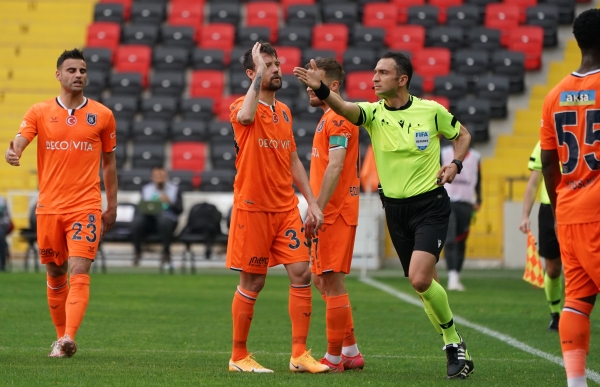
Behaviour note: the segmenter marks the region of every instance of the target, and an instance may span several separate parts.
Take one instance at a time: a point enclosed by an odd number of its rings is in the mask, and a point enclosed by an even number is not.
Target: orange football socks
[[[589,317],[594,305],[579,300],[567,299],[563,308],[559,323],[559,331],[564,362],[569,386],[585,385],[585,379],[586,357],[589,351],[590,333],[590,322]]]
[[[55,326],[57,334],[57,338],[63,337],[65,333],[66,321],[65,306],[67,298],[69,294],[69,287],[67,281],[67,274],[57,277],[51,277],[47,274],[47,296],[49,308],[52,320]]]
[[[347,324],[350,314],[350,308],[348,294],[337,296],[327,297],[326,322],[326,331],[328,344],[327,353],[330,355],[338,357],[342,355],[342,347],[345,336]]]
[[[312,301],[311,303],[312,294],[311,283],[307,285],[290,285],[289,302],[288,308],[292,327],[292,357],[296,358],[302,355],[306,350],[306,340],[307,338],[312,310]]]
[[[70,288],[66,302],[65,310],[66,318],[66,333],[74,340],[85,314],[89,299],[89,293],[90,277],[86,274],[75,274],[70,276]]]
[[[254,307],[258,294],[257,292],[248,291],[238,286],[234,296],[232,307],[233,329],[233,336],[232,361],[238,361],[244,358],[248,355],[247,346],[246,344],[254,312]]]

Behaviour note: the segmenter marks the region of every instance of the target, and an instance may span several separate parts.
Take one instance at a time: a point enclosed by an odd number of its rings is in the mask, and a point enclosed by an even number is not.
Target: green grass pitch
[[[475,360],[475,371],[466,381],[445,381],[445,357],[442,340],[434,331],[422,310],[361,282],[355,277],[348,278],[347,283],[352,304],[359,347],[366,360],[365,371],[316,375],[291,373],[288,368],[291,344],[289,317],[287,313],[288,278],[280,273],[271,273],[257,303],[248,346],[261,364],[275,370],[274,374],[244,374],[227,372],[231,341],[231,303],[237,281],[236,273],[214,270],[195,275],[160,275],[122,270],[108,274],[92,274],[90,305],[77,337],[78,353],[71,359],[47,359],[54,333],[46,301],[45,276],[41,274],[13,273],[0,275],[0,386],[341,386],[445,386],[456,383],[473,386],[565,386],[566,380],[564,369],[558,365],[510,346],[497,339],[465,327],[458,326]],[[546,331],[549,315],[543,291],[532,287],[520,279],[522,272],[497,270],[493,271],[467,271],[462,278],[468,289],[465,293],[449,292],[449,298],[454,313],[472,322],[511,336],[524,343],[551,355],[561,357],[558,335]],[[315,289],[313,293],[313,316],[307,345],[318,360],[326,349],[323,302]],[[600,372],[599,318],[592,316],[592,342],[587,368]],[[409,282],[394,271],[372,273],[374,278],[403,292],[413,295]]]

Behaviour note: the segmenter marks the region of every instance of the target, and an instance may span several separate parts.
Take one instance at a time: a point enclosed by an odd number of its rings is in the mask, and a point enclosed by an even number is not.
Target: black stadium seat
[[[470,91],[474,93],[474,87],[478,77],[487,74],[489,67],[489,53],[484,50],[461,49],[453,52],[453,70],[457,73],[466,76],[468,85]]]
[[[112,66],[112,52],[109,48],[91,47],[87,47],[83,49],[88,71],[96,70],[103,72],[109,72]]]
[[[408,24],[420,25],[426,28],[431,28],[438,25],[439,10],[437,7],[428,5],[424,5],[420,6],[413,6],[409,7],[408,12]]]
[[[142,169],[120,170],[117,171],[119,185],[119,189],[126,191],[140,191],[143,186],[151,181],[151,170],[146,168]]]
[[[132,132],[132,139],[135,145],[142,144],[156,144],[162,146],[164,149],[164,143],[168,136],[168,125],[167,121],[162,121],[154,119],[150,120],[146,119],[138,122],[134,122]]]
[[[450,103],[450,111],[453,111],[459,99],[468,93],[467,77],[460,75],[454,75],[450,75],[435,77],[434,82],[434,86],[433,95],[447,97]]]
[[[178,97],[172,96],[155,96],[157,95],[141,100],[141,112],[145,120],[159,120],[170,121],[177,112]]]
[[[312,28],[304,26],[287,26],[283,27],[279,30],[278,45],[281,46],[292,46],[297,47],[301,49],[305,49],[311,46],[312,41]]]
[[[121,143],[128,140],[130,136],[131,126],[131,122],[129,121],[120,120],[116,120],[116,129],[117,143]]]
[[[375,67],[376,64],[379,59],[377,55],[375,50],[364,47],[362,48],[350,48],[345,51],[343,60],[344,66],[343,66],[346,73],[349,73],[353,71],[372,71]]]
[[[154,70],[184,71],[188,64],[189,56],[189,50],[181,47],[158,47],[153,50],[153,66]]]
[[[124,7],[122,4],[110,3],[99,3],[94,6],[94,22],[109,22],[122,23],[124,18]]]
[[[332,50],[325,50],[309,48],[302,51],[302,62],[300,62],[304,64],[309,63],[310,59],[327,58],[336,58],[336,52]]]
[[[180,121],[171,123],[171,138],[173,142],[182,141],[205,141],[207,137],[207,131],[206,126],[204,122],[199,120],[184,120]]]
[[[358,8],[356,4],[348,3],[333,3],[327,2],[322,9],[322,19],[323,23],[338,23],[347,25],[349,28],[353,28],[355,24],[358,20]]]
[[[487,99],[490,103],[490,109],[491,118],[505,118],[507,115],[507,102],[509,94],[509,78],[502,76],[484,76],[479,78],[476,85],[476,94],[478,98]]]
[[[300,26],[311,27],[317,24],[318,18],[319,10],[317,5],[308,5],[308,4],[297,5],[293,5],[288,8],[287,15],[287,20],[286,24],[289,26]]]
[[[459,101],[455,110],[455,115],[460,122],[466,127],[467,127],[472,136],[473,142],[485,141],[489,140],[489,122],[491,115],[490,103],[487,100],[470,98],[471,99],[462,99]]]
[[[139,96],[131,96],[124,95],[120,96],[113,96],[103,99],[102,103],[110,109],[112,110],[116,120],[131,121],[138,108],[138,104]]]
[[[225,55],[223,50],[215,49],[208,49],[197,47],[192,52],[191,61],[191,65],[193,69],[209,70],[220,70],[225,68]]]
[[[245,72],[238,70],[238,71],[230,73],[230,80],[231,94],[246,94],[250,86],[251,81],[248,77]]]
[[[157,3],[149,2],[141,2],[137,1],[132,3],[131,12],[131,22],[137,24],[145,24],[154,26],[158,26],[164,21],[165,17],[165,5]]]
[[[158,96],[175,96],[179,97],[184,89],[185,86],[184,81],[184,73],[181,71],[178,72],[174,71],[155,71],[152,76],[150,84],[152,94]]]
[[[229,144],[225,144],[211,145],[211,150],[210,150],[212,166],[215,169],[228,169],[235,170],[235,162],[236,156],[233,141]]]
[[[165,149],[164,144],[153,144],[135,143],[133,150],[132,164],[133,168],[146,168],[150,169],[157,166],[161,167],[164,166],[164,157]]]
[[[374,50],[379,50],[385,48],[385,30],[381,28],[373,27],[369,27],[357,26],[352,29],[352,36],[351,45],[356,48],[366,48]]]
[[[283,74],[282,77],[282,85],[281,89],[277,91],[277,96],[293,98],[297,98],[300,92],[301,88],[305,88],[298,80],[294,75],[288,74]],[[247,88],[244,93],[244,95],[247,91]]]
[[[548,4],[544,4],[528,8],[526,12],[527,25],[534,25],[542,27],[544,30],[544,47],[556,47],[558,43],[558,38],[557,34],[559,21],[559,15],[557,6]]]
[[[194,190],[194,186],[193,182],[194,178],[194,172],[185,170],[170,170],[169,173],[169,178],[172,183],[178,186],[181,192],[189,192]]]
[[[228,168],[223,169],[215,168],[212,170],[202,172],[201,175],[200,191],[211,192],[229,192],[233,191],[233,185],[236,173],[236,171]]]
[[[504,50],[493,51],[491,65],[494,75],[502,75],[508,77],[509,81],[509,89],[511,93],[516,93],[523,92],[525,88],[525,84],[524,80],[525,76],[525,55],[523,52],[519,52]]]
[[[164,25],[161,29],[161,38],[160,42],[166,47],[176,47],[191,48],[194,44],[194,28],[189,26],[178,26]]]
[[[309,121],[316,122],[320,119],[323,114],[323,110],[319,107],[314,107],[310,106],[307,98],[296,98],[294,105],[290,107],[292,110],[292,114],[294,122],[297,120],[304,120]]]
[[[468,44],[471,49],[493,51],[499,49],[501,46],[500,42],[501,36],[500,30],[496,29],[491,29],[483,27],[477,27],[470,30],[468,38]]]
[[[418,97],[420,97],[424,94],[423,87],[424,79],[420,76],[417,74],[413,74],[409,87],[409,91],[411,95]]]
[[[270,28],[266,27],[256,27],[236,27],[236,44],[242,47],[247,47],[251,48],[256,42],[261,41],[265,42],[269,41],[270,33]]]
[[[85,89],[86,96],[92,94],[96,95],[100,95],[106,86],[107,82],[107,72],[98,71],[92,70],[94,71],[88,71],[87,76],[87,83]]]
[[[159,29],[157,25],[139,24],[135,24],[131,23],[133,24],[126,25],[122,27],[122,44],[138,44],[143,45],[154,46],[158,40],[159,33]]]
[[[240,9],[241,7],[237,4],[229,3],[220,1],[218,2],[211,2],[209,5],[209,10],[208,19],[210,23],[226,23],[231,24],[238,25],[240,20]]]
[[[460,27],[464,29],[467,29],[475,27],[481,24],[480,16],[478,7],[473,5],[464,5],[460,6],[449,7],[447,10],[447,18],[446,25]]]
[[[456,27],[438,26],[430,29],[427,34],[427,45],[434,47],[442,47],[447,48],[452,51],[459,49],[463,44],[463,29],[460,27]]]
[[[230,72],[245,72],[243,65],[243,60],[245,52],[249,50],[252,47],[247,47],[235,46],[231,52],[230,59],[230,63],[229,68]]]
[[[231,123],[228,121],[214,121],[208,124],[208,134],[211,145],[216,144],[226,144],[233,147],[234,140],[233,129]]]
[[[293,132],[295,140],[297,145],[302,144],[306,144],[311,145],[313,142],[313,138],[316,131],[316,128],[320,121],[314,122],[316,121],[294,120],[293,125]],[[321,108],[318,109],[322,112]]]
[[[109,84],[111,95],[122,95],[139,96],[142,91],[142,74],[135,72],[124,72],[120,73],[111,73],[109,80]]]
[[[206,122],[210,121],[213,117],[214,101],[209,98],[188,98],[180,100],[180,113],[183,119],[188,120],[186,119],[198,120]]]

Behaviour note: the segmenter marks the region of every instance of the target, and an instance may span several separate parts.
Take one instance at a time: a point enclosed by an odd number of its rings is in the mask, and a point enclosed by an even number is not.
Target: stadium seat
[[[486,100],[482,99],[473,99],[461,99],[458,103],[455,110],[455,116],[469,131],[472,137],[473,142],[489,141],[489,122],[491,115],[490,103]]]
[[[254,2],[246,4],[245,25],[251,27],[268,27],[270,30],[270,37],[268,41],[273,42],[277,41],[279,25],[279,4],[274,1],[263,1],[259,2]]]
[[[283,46],[294,46],[303,49],[310,47],[312,40],[312,27],[300,26],[287,26],[281,28],[279,32],[278,45]]]
[[[355,26],[352,31],[352,40],[351,38],[352,47],[359,48],[364,48],[376,50],[380,50],[385,47],[386,31],[382,28],[375,27],[371,27]]]
[[[280,0],[281,5],[285,16],[290,12],[289,8],[295,6],[300,5],[315,5],[315,0]]]
[[[517,6],[519,9],[519,19],[518,19],[520,24],[524,23],[526,20],[526,11],[528,7],[532,7],[537,5],[538,1],[536,0],[503,0],[504,5],[505,4],[509,4]]]
[[[279,46],[276,47],[278,58],[280,62],[281,70],[282,74],[293,74],[293,68],[305,65],[301,61],[301,50],[296,47],[291,47]]]
[[[313,138],[316,131],[316,127],[319,122],[300,120],[294,120],[292,129],[294,135],[294,139],[297,145],[301,144],[306,145],[313,145]]]
[[[277,91],[277,96],[285,98],[285,97],[294,98],[298,98],[299,94],[302,87],[305,91],[305,86],[299,82],[295,76],[291,74],[283,74],[282,77],[282,85],[281,89]]]
[[[316,49],[331,50],[336,51],[337,61],[342,61],[343,53],[347,47],[349,33],[348,28],[345,24],[321,24],[316,26],[313,28],[312,47]]]
[[[507,115],[507,102],[509,94],[509,81],[507,77],[501,76],[488,76],[490,75],[480,77],[476,86],[476,94],[478,99],[485,99],[489,101],[490,105],[490,118],[505,118]]]
[[[153,66],[154,70],[180,71],[184,71],[188,64],[189,50],[181,47],[158,47],[153,52]]]
[[[155,3],[149,2],[141,2],[137,1],[132,4],[131,11],[131,22],[138,24],[144,24],[157,26],[161,24],[165,19],[165,8],[164,4]]]
[[[234,45],[235,39],[235,26],[230,24],[222,23],[205,24],[201,30],[200,36],[198,40],[198,46],[203,48],[220,49],[226,53],[225,59],[227,64],[229,59],[227,55]]]
[[[306,170],[308,171],[310,167],[310,163],[312,155],[312,151],[313,149],[312,144],[307,144],[299,143],[301,144],[297,144],[297,154],[301,162],[305,169]]]
[[[462,75],[447,75],[434,78],[434,84],[433,95],[445,97],[449,100],[449,106],[445,106],[451,111],[455,110],[458,100],[468,94],[468,89],[467,78]]]
[[[180,47],[190,49],[194,44],[195,30],[193,27],[185,26],[176,26],[166,25],[161,28],[161,39],[160,41],[164,46],[172,48],[173,47]]]
[[[499,29],[501,32],[501,43],[503,46],[507,46],[509,41],[510,32],[514,29],[518,27],[520,15],[519,7],[513,4],[493,3],[486,6],[485,20],[484,23],[487,28]]]
[[[225,144],[233,149],[233,143],[234,135],[232,126],[229,119],[221,121],[212,121],[208,126],[208,132],[209,140],[211,147],[217,145],[221,144]]]
[[[173,142],[171,152],[171,168],[174,170],[186,170],[196,172],[201,172],[205,169],[206,155],[206,144],[202,142],[197,142],[187,141],[183,142],[177,141],[179,142]]]
[[[164,149],[164,143],[168,137],[168,123],[165,121],[154,119],[145,119],[141,121],[134,122],[132,128],[132,138],[134,145],[149,144],[156,144],[161,145]]]
[[[491,67],[495,75],[502,75],[508,77],[509,81],[509,89],[510,93],[517,93],[525,91],[525,84],[524,80],[525,76],[525,54],[521,52],[516,52],[504,50],[499,50],[492,53]]]
[[[180,113],[183,120],[197,120],[201,121],[206,122],[210,121],[213,117],[214,111],[214,101],[209,98],[188,98],[180,100]]]
[[[233,191],[233,185],[236,173],[235,169],[228,168],[224,169],[215,169],[208,171],[202,171],[201,176],[200,191],[209,192],[229,192]]]
[[[451,55],[449,50],[445,48],[427,48],[415,53],[413,57],[413,61],[414,71],[423,77],[423,88],[424,92],[429,93],[433,90],[434,83],[433,82],[435,77],[449,74],[450,69]]]
[[[158,96],[155,94],[154,96],[142,99],[141,102],[141,110],[144,120],[153,120],[170,121],[177,112],[178,97],[168,96]]]
[[[88,71],[98,71],[106,73],[112,68],[113,54],[112,50],[107,48],[95,47],[85,47],[83,50],[86,61]]]
[[[480,25],[479,12],[478,7],[471,5],[464,5],[460,6],[455,6],[447,8],[447,14],[446,25],[449,26],[462,27],[467,33],[467,29],[475,27]]]
[[[370,27],[375,27],[387,29],[396,26],[398,17],[397,18],[398,12],[396,6],[391,3],[385,3],[369,3],[364,6],[363,15],[363,26]]]
[[[251,47],[245,47],[238,46],[232,49],[230,55],[229,73],[240,72],[244,72],[245,74],[245,69],[243,65],[244,56],[247,51],[251,49]]]
[[[233,141],[223,144],[211,144],[210,151],[210,156],[213,169],[226,169],[235,170],[235,165],[236,155]]]
[[[274,41],[270,39],[270,28],[268,27],[246,26],[248,27],[237,27],[236,32],[236,43],[238,46],[252,48],[256,42],[265,42]]]
[[[207,138],[207,130],[204,121],[196,120],[185,119],[180,121],[175,122],[175,121],[171,123],[171,139],[174,143],[177,142],[204,142]],[[173,150],[171,153],[173,154]]]
[[[115,157],[117,165],[117,169],[122,169],[127,160],[126,147],[125,143],[121,144],[117,143],[117,145],[114,152],[115,152]]]
[[[121,120],[125,122],[130,122],[137,111],[138,105],[139,95],[134,96],[113,96],[106,98],[102,99],[102,104],[111,109],[117,121]]]
[[[319,12],[318,6],[311,4],[304,5],[293,5],[288,8],[286,15],[286,26],[300,26],[312,28],[316,24],[317,24]]]
[[[94,22],[107,22],[122,23],[124,19],[124,7],[122,4],[112,3],[99,3],[94,6]]]
[[[196,3],[186,2],[171,2],[170,12],[167,20],[170,25],[181,25],[190,26],[196,28],[201,27],[204,17],[203,13],[204,7],[201,2]]]
[[[114,52],[118,45],[120,40],[121,28],[119,24],[110,22],[97,22],[88,26],[86,45],[87,47],[104,48],[110,49]]]
[[[147,76],[150,68],[152,52],[150,46],[138,45],[122,45],[117,48],[114,69],[119,72],[139,72],[142,76],[142,85],[144,88],[147,84]]]
[[[241,94],[244,95],[247,93],[251,83],[251,81],[248,77],[245,72],[240,71],[232,72],[231,70],[229,80],[230,88],[230,92],[237,95]]]
[[[116,130],[117,142],[120,143],[129,140],[131,133],[131,121],[116,120]]]
[[[92,71],[88,70],[87,75],[87,82],[85,88],[85,96],[94,95],[100,95],[106,86],[107,82],[107,72],[103,72],[98,70],[94,70]]]
[[[164,167],[164,144],[157,144],[135,143],[133,148],[132,163],[132,168],[146,168],[150,169],[154,167]]]
[[[181,192],[189,192],[193,191],[198,188],[200,179],[198,174],[193,171],[189,170],[179,170],[173,168],[169,173],[169,180],[178,187]]]
[[[433,47],[443,47],[447,48],[451,51],[454,51],[460,48],[463,44],[463,29],[460,27],[454,27],[438,26],[430,29],[427,36],[427,45]]]
[[[573,23],[575,12],[576,0],[540,0],[540,3],[542,3],[550,5],[554,5],[558,7],[559,19],[559,23],[563,25],[569,25]]]
[[[359,21],[358,16],[358,8],[356,4],[352,3],[324,3],[322,10],[322,21],[326,24],[344,24],[348,29],[353,28],[355,24]]]
[[[455,72],[466,77],[468,87],[470,92],[474,92],[474,87],[479,76],[486,75],[489,68],[490,56],[488,52],[484,50],[460,49],[453,53],[453,62],[452,67]]]
[[[225,54],[223,50],[217,49],[208,49],[197,47],[192,51],[191,60],[191,66],[193,69],[204,70],[220,70],[225,68]]]
[[[122,29],[122,37],[121,44],[132,44],[154,46],[158,40],[159,31],[158,26],[143,24],[135,24],[131,23],[133,24],[125,25]]]
[[[438,25],[439,21],[439,10],[437,7],[429,5],[421,5],[419,6],[413,6],[409,7],[408,12],[408,24],[416,25],[420,25],[428,29]]]
[[[418,6],[425,5],[425,0],[393,0],[390,2],[397,6],[398,16],[398,24],[406,24],[408,20],[408,11],[409,7],[414,6]]]
[[[428,0],[429,5],[437,7],[439,11],[439,17],[438,19],[440,24],[445,24],[447,21],[447,12],[448,8],[453,7],[461,6],[463,4],[463,0]]]
[[[409,89],[409,93],[414,96],[418,97],[422,97],[424,94],[423,86],[424,80],[420,75],[416,74],[413,73],[413,75],[410,82]]]
[[[190,97],[206,97],[215,99],[219,99],[223,95],[223,91],[225,82],[223,71],[211,70],[196,70],[192,72],[190,91]]]
[[[142,75],[137,72],[123,72],[121,73],[114,73],[110,74],[109,79],[109,84],[111,95],[131,95],[136,96],[142,93]]]
[[[470,49],[478,50],[495,51],[501,47],[501,31],[497,29],[493,29],[482,27],[477,27],[469,30],[468,40],[468,44]]]
[[[335,50],[315,49],[306,49],[302,51],[302,64],[306,64],[310,62],[310,59],[327,58],[336,58],[337,54]]]
[[[293,101],[293,106],[288,105],[292,110],[292,114],[294,122],[297,120],[304,120],[313,122],[317,122],[323,114],[323,110],[319,107],[311,107],[307,98],[298,98]]]
[[[150,182],[151,182],[151,170],[147,168],[142,169],[120,170],[117,171],[119,186],[119,190],[130,191],[141,191],[142,187]]]
[[[556,47],[558,44],[558,19],[559,19],[557,6],[551,5],[538,5],[540,6],[529,7],[526,12],[526,21],[527,25],[533,25],[541,27],[544,29],[544,47]]]
[[[379,59],[377,55],[375,50],[370,49],[366,48],[350,48],[345,51],[343,59],[344,67],[344,72],[349,73],[356,71],[373,71]]]
[[[523,52],[525,55],[525,70],[537,70],[541,68],[541,57],[543,49],[544,33],[542,27],[534,26],[522,26],[511,30],[508,45],[509,50],[514,51]]]
[[[129,20],[130,18],[131,12],[131,8],[132,0],[100,0],[99,3],[104,3],[121,4],[123,7],[123,19],[125,20]]]
[[[377,101],[378,97],[375,95],[375,91],[372,89],[373,85],[373,71],[359,71],[346,74],[345,89],[347,97],[351,99],[373,102]]]
[[[232,94],[221,98],[219,102],[219,109],[217,113],[217,119],[220,121],[229,121],[230,117],[231,108],[231,104],[240,97],[243,95],[241,94]],[[278,98],[279,100],[279,95]]]
[[[423,49],[425,45],[425,28],[420,25],[403,25],[401,26],[397,26],[387,31],[386,40],[388,47],[393,50],[408,51],[406,52],[414,53]]]
[[[239,25],[240,17],[240,5],[233,3],[221,2],[210,2],[209,7],[208,23],[218,23],[229,24],[235,26]]]

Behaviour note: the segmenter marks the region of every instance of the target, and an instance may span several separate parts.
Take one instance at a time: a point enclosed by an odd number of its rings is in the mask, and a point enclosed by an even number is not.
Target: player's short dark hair
[[[252,49],[248,49],[244,54],[243,65],[244,69],[249,70],[255,70],[255,65],[253,61],[252,54]],[[274,57],[277,58],[277,53],[273,45],[267,42],[260,42],[261,44],[260,53],[265,53]]]
[[[341,64],[334,58],[319,58],[315,60],[317,68],[324,71],[325,77],[328,81],[338,81],[341,86],[344,79],[345,73],[343,69]],[[310,63],[305,64],[305,68],[310,69],[311,67]]]
[[[413,73],[413,67],[409,56],[403,53],[393,52],[386,52],[380,59],[392,58],[396,63],[396,67],[395,65],[397,75],[396,80],[402,75],[408,75],[407,88],[409,88]]]
[[[58,70],[66,59],[79,59],[85,61],[84,55],[82,51],[76,48],[72,50],[65,50],[59,57],[57,61],[57,68]]]
[[[581,13],[573,22],[573,33],[580,49],[592,49],[600,51],[600,39],[598,38],[600,35],[600,9],[590,9]]]

